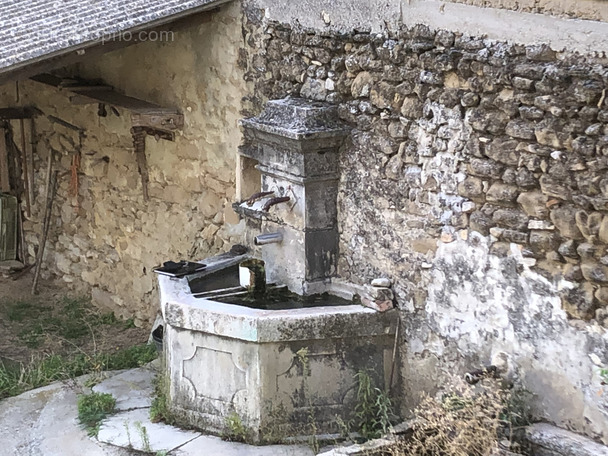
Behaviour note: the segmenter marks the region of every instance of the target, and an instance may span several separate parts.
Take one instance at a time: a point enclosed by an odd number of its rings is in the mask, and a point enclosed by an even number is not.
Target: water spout
[[[255,245],[265,245],[275,243],[281,243],[283,240],[283,234],[279,232],[275,232],[273,233],[268,233],[256,236],[254,240]]]
[[[277,197],[269,199],[264,205],[261,211],[268,212],[271,207],[278,204],[290,201],[290,197],[286,196],[287,197]]]

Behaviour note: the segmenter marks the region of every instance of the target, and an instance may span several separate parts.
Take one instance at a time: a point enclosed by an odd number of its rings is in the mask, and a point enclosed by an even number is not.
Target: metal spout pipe
[[[283,241],[283,237],[282,233],[278,232],[268,233],[259,235],[255,237],[254,242],[255,245],[265,245],[275,243],[280,243]]]
[[[262,209],[263,212],[268,212],[271,207],[278,204],[290,201],[290,196],[285,196],[287,197],[277,197],[269,199],[265,204]]]

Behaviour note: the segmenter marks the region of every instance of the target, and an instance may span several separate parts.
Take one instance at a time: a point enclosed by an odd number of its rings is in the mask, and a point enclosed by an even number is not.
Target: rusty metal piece
[[[278,204],[290,201],[290,197],[286,196],[287,197],[277,197],[269,199],[265,204],[262,209],[262,211],[267,212],[268,212],[271,207]]]
[[[251,207],[254,203],[254,202],[264,197],[269,196],[274,194],[274,191],[270,191],[266,192],[259,192],[252,195],[246,200],[246,204]]]
[[[159,130],[172,131],[182,129],[184,125],[184,116],[178,112],[170,112],[166,109],[152,110],[152,109],[147,112],[134,112],[131,116],[132,125],[151,128]]]
[[[145,143],[146,131],[141,127],[132,127],[131,132],[133,140],[134,149],[137,161],[138,168],[141,178],[144,200],[148,202],[149,196],[148,191],[149,175],[147,165],[147,160],[145,152]]]

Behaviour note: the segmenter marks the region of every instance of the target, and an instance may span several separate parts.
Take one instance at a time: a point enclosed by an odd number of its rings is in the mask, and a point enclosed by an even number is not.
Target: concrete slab
[[[223,441],[219,437],[211,436],[202,436],[193,440],[171,453],[172,456],[199,456],[201,455],[216,456],[312,456],[315,454],[310,447],[303,445],[282,445],[254,446],[240,443]]]
[[[77,395],[81,392],[75,381],[69,385],[58,383],[24,393],[19,396],[0,401],[0,455],[15,456],[128,456],[129,453],[106,447],[89,438],[77,421]]]
[[[142,408],[116,414],[103,421],[98,434],[98,440],[103,443],[148,452],[170,451],[187,443],[202,435],[198,432],[187,431],[160,423],[152,423],[149,418],[149,409]]]
[[[141,368],[133,369],[111,377],[101,382],[92,388],[94,392],[112,394],[116,400],[116,410],[123,411],[139,408],[151,407],[151,398],[154,391],[153,380],[156,372],[146,367]]]

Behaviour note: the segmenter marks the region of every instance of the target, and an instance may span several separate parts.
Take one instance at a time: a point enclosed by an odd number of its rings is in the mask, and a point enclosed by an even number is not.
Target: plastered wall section
[[[237,241],[239,227],[230,207],[234,197],[236,151],[240,141],[238,123],[245,84],[237,59],[242,40],[239,4],[232,4],[198,22],[176,29],[173,42],[148,42],[134,45],[68,69],[68,73],[91,79],[101,79],[125,94],[183,111],[186,125],[173,142],[146,137],[146,150],[150,177],[148,202],[144,198],[130,131],[130,113],[120,108],[114,111],[108,105],[106,118],[98,116],[98,105],[71,105],[66,92],[31,81],[19,83],[20,104],[36,106],[45,113],[36,119],[35,200],[31,216],[24,222],[30,262],[38,250],[45,199],[44,177],[49,150],[55,150],[55,169],[59,169],[59,184],[43,266],[43,277],[58,278],[69,289],[91,293],[96,304],[143,324],[155,316],[158,306],[154,267],[168,260],[201,258],[225,249],[231,240]],[[72,158],[81,148],[77,195],[73,194]],[[2,87],[2,105],[15,106],[15,84]],[[83,135],[50,120],[48,116],[55,116],[83,129]],[[19,131],[15,123],[17,142]]]

